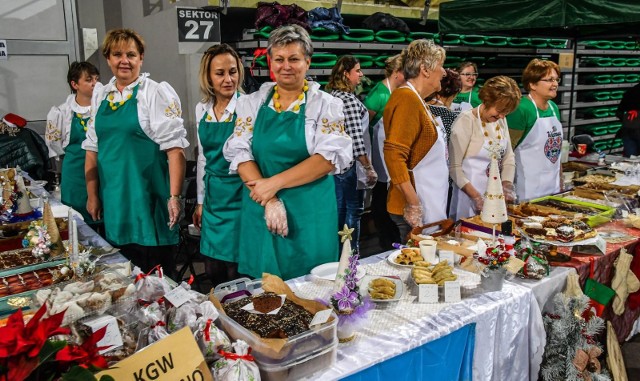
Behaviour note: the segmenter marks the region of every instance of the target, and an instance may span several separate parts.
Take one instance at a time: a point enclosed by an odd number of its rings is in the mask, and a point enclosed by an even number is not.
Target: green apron
[[[82,121],[86,125],[89,118],[84,119],[79,117],[77,113],[73,112],[70,128],[70,136],[68,145],[65,148],[65,154],[62,165],[61,184],[61,199],[62,203],[71,207],[82,214],[84,220],[88,223],[95,222],[88,213],[86,209],[87,199],[87,191],[85,179],[85,161],[86,151],[80,147],[86,136]]]
[[[215,259],[237,263],[238,259],[237,255],[240,238],[240,212],[242,196],[243,182],[239,176],[229,174],[229,163],[223,158],[222,149],[226,141],[233,132],[236,118],[235,113],[232,120],[228,122],[206,122],[207,113],[205,113],[199,123],[198,132],[202,149],[206,160],[204,180],[205,188],[205,193],[202,216],[202,228],[200,249],[202,254]]]
[[[277,195],[283,202],[287,211],[289,234],[284,238],[269,232],[264,219],[264,208],[250,198],[248,188],[244,188],[242,208],[240,249],[238,259],[239,267],[237,272],[259,278],[265,272],[280,276],[285,280],[307,274],[314,266],[338,260],[337,211],[334,180],[327,175],[315,181],[298,187],[280,190]],[[252,150],[256,162],[263,176],[267,178],[291,168],[310,157],[307,149],[305,135],[305,104],[302,105],[298,114],[288,111],[278,113],[267,105],[274,91],[260,108],[253,131]]]
[[[170,195],[168,163],[167,154],[159,149],[159,145],[152,141],[140,127],[137,109],[137,99],[138,85],[135,85],[131,98],[114,110],[109,105],[109,100],[103,100],[96,115],[95,126],[99,145],[98,158],[98,170],[100,181],[100,194],[103,205],[103,217],[107,240],[118,246],[132,243],[144,246],[154,246],[173,245],[178,243],[178,228],[170,230],[167,224],[169,220],[167,205],[167,200]]]

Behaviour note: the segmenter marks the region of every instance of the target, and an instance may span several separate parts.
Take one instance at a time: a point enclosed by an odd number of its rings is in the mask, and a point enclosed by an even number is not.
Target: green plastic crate
[[[447,68],[453,68],[457,67],[466,60],[462,57],[454,56],[447,56],[445,60],[445,62],[443,66]]]
[[[627,41],[625,44],[625,49],[628,50],[635,50],[639,48],[638,43],[637,41]]]
[[[530,45],[530,39],[528,38],[514,37],[510,37],[507,42],[508,46],[515,47],[529,47]]]
[[[374,31],[369,29],[357,29],[351,28],[349,34],[341,34],[341,37],[343,40],[357,42],[369,42],[374,41],[375,37]]]
[[[609,113],[609,108],[607,107],[591,107],[593,108],[588,108],[583,111],[584,115],[590,118],[601,118],[608,117]]]
[[[566,39],[560,39],[554,38],[548,40],[548,43],[551,48],[563,49],[567,47],[568,44],[568,40]]]
[[[627,65],[627,59],[625,58],[615,58],[611,59],[611,65],[615,67],[622,67]]]
[[[607,84],[611,83],[611,75],[609,74],[599,74],[597,75],[592,75],[587,77],[587,82],[591,84]]]
[[[590,41],[585,41],[581,42],[585,45],[586,48],[591,49],[610,49],[611,47],[611,42],[606,40],[588,40]]]
[[[440,36],[442,43],[446,45],[457,45],[461,44],[461,37],[464,35],[456,34],[446,34]]]
[[[631,67],[635,67],[640,66],[640,59],[638,58],[627,58],[626,60],[626,64],[625,66]]]
[[[612,59],[607,57],[583,57],[581,61],[581,64],[589,66],[602,67],[608,67],[612,65]]]
[[[610,107],[608,111],[608,116],[611,117],[615,117],[616,115],[617,110],[617,106],[613,106],[615,107]]]
[[[608,134],[608,126],[606,125],[597,125],[588,129],[589,133],[594,136],[600,136]]]
[[[541,48],[547,48],[548,46],[549,40],[546,38],[537,38],[533,37],[535,38],[530,38],[530,44],[532,47]]]
[[[486,36],[478,35],[462,35],[461,38],[461,42],[463,45],[478,46],[484,45],[486,42]]]
[[[316,41],[334,41],[339,40],[340,36],[340,34],[324,28],[313,28],[310,34],[310,36],[311,40]]]
[[[626,45],[626,42],[624,41],[611,41],[611,46],[610,44],[611,49],[620,50],[625,49]]]
[[[603,141],[598,141],[593,144],[594,149],[602,150],[606,150],[608,149],[610,144],[609,141],[610,140],[601,140]]]
[[[608,126],[608,133],[611,134],[615,134],[622,128],[622,124],[620,123],[613,123]]]
[[[380,30],[375,33],[375,40],[379,42],[386,43],[401,43],[406,41],[406,35],[400,31],[394,30]]]
[[[611,99],[614,100],[621,100],[624,95],[626,91],[624,90],[614,90],[616,91],[611,91],[610,96]]]
[[[610,148],[613,149],[623,147],[624,144],[622,139],[620,138],[616,138],[618,139],[613,139],[610,144]]]
[[[415,40],[418,39],[431,39],[438,43],[440,42],[440,37],[438,33],[422,32],[412,32],[406,37],[406,41],[410,42]]]
[[[261,56],[260,56],[254,59],[254,61],[257,66],[265,68],[268,67],[267,56],[265,55]]]
[[[508,42],[508,37],[500,36],[489,36],[485,37],[485,44],[489,46],[507,46]]]
[[[588,100],[603,101],[609,100],[610,98],[610,91],[590,91],[585,94],[585,98]]]
[[[254,37],[260,38],[269,38],[270,32],[274,29],[270,26],[266,26],[254,32]]]
[[[611,83],[616,83],[616,84],[620,83],[624,83],[626,80],[626,75],[624,74],[613,74],[615,75],[611,75]]]
[[[625,82],[630,83],[634,83],[640,81],[640,75],[638,74],[627,74],[625,77]]]
[[[310,67],[315,68],[332,68],[337,62],[338,57],[334,54],[328,53],[314,53],[312,57]]]
[[[374,61],[375,66],[382,68],[384,68],[386,60],[391,56],[388,55],[382,55],[375,58]]]

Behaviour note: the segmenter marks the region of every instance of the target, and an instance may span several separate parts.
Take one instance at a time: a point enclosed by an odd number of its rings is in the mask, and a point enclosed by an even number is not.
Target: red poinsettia
[[[107,326],[105,326],[95,332],[80,345],[68,345],[59,351],[56,355],[56,360],[62,362],[75,363],[84,368],[88,368],[93,367],[103,369],[108,368],[108,364],[104,357],[103,358],[98,352],[111,346],[106,346],[98,347],[97,344],[104,336],[106,332]]]

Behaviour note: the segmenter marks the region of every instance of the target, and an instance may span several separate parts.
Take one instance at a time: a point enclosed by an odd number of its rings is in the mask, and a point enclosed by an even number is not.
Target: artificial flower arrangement
[[[361,295],[358,284],[360,280],[357,275],[357,271],[359,264],[359,255],[354,253],[351,249],[350,241],[353,229],[349,229],[346,225],[340,233],[343,246],[340,263],[336,277],[334,292],[329,299],[329,304],[338,315],[338,336],[341,341],[350,341],[353,337],[353,331],[366,321],[367,314],[374,306],[369,297]]]
[[[505,244],[504,238],[500,236],[491,244],[494,246],[489,246],[482,240],[478,240],[478,249],[476,253],[474,253],[474,258],[478,260],[482,264],[487,267],[484,269],[497,270],[508,264],[514,252],[513,245]]]
[[[107,362],[99,353],[104,347],[98,347],[97,343],[105,336],[106,327],[95,332],[80,345],[70,343],[65,340],[58,340],[59,335],[70,335],[70,329],[61,327],[65,311],[43,318],[47,310],[44,304],[25,325],[21,309],[14,313],[8,318],[5,326],[0,328],[0,380],[22,381],[41,380],[81,381],[97,380],[93,374],[108,367]],[[111,376],[102,376],[99,381],[114,381]]]
[[[46,224],[41,221],[34,221],[30,223],[28,232],[23,239],[22,244],[24,248],[32,248],[32,255],[39,259],[45,260],[49,258],[53,244]]]

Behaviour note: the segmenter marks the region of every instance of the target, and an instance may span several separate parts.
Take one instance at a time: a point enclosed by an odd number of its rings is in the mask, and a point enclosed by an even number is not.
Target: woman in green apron
[[[334,181],[328,175],[332,173],[342,173],[351,163],[353,156],[351,139],[344,132],[343,102],[321,91],[319,84],[305,81],[313,50],[308,33],[301,26],[289,25],[273,30],[267,48],[276,82],[263,84],[259,91],[239,99],[236,109],[237,118],[234,132],[224,147],[225,158],[231,162],[230,171],[239,173],[245,184],[241,215],[241,238],[238,259],[238,272],[260,278],[265,271],[288,279],[306,274],[317,265],[338,260],[337,211]]]
[[[178,242],[178,223],[182,209],[181,194],[185,170],[184,148],[188,146],[182,118],[179,98],[171,86],[164,82],[158,83],[150,79],[147,73],[139,73],[144,57],[144,42],[139,34],[129,29],[118,29],[109,31],[103,44],[102,52],[114,76],[107,85],[95,92],[92,102],[92,118],[88,124],[87,138],[81,146],[87,151],[85,169],[88,196],[87,210],[93,219],[103,218],[107,240],[121,249],[122,253],[145,272],[160,263],[168,275],[176,269],[173,262],[173,248]]]
[[[478,106],[482,103],[478,95],[478,88],[475,87],[478,76],[478,69],[476,64],[472,62],[463,62],[458,68],[462,84],[462,89],[454,99],[450,107],[452,111],[457,112],[466,111]]]
[[[235,110],[238,97],[238,91],[243,81],[243,68],[241,60],[237,53],[226,43],[210,47],[202,57],[199,75],[200,88],[203,98],[195,108],[196,118],[199,122],[197,134],[199,150],[197,170],[197,198],[198,204],[193,216],[193,224],[201,230],[200,252],[210,259],[205,264],[206,272],[215,285],[237,278],[237,261],[240,236],[240,212],[243,184],[242,179],[236,174],[229,174],[229,164],[221,153],[225,142],[232,133],[235,125]]]
[[[73,62],[68,70],[67,80],[72,92],[63,104],[52,107],[47,116],[47,122],[45,136],[46,143],[49,150],[49,157],[59,161],[62,157],[61,180],[61,199],[62,203],[71,207],[82,215],[86,222],[92,222],[86,209],[87,197],[85,178],[85,151],[80,147],[86,136],[87,123],[91,115],[91,100],[95,86],[99,89],[102,85],[98,82],[99,72],[95,66],[88,62]]]

